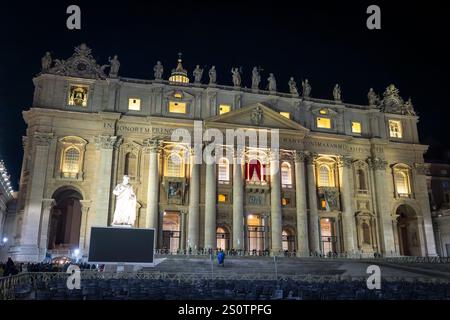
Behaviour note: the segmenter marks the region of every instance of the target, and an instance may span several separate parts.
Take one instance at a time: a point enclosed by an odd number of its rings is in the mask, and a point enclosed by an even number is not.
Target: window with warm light
[[[169,112],[171,113],[186,114],[187,107],[186,103],[182,102],[169,101]]]
[[[290,113],[288,112],[280,112],[280,116],[281,115],[286,118],[289,119],[290,119]]]
[[[289,163],[285,162],[283,162],[281,166],[281,182],[283,187],[291,187],[292,185],[292,181],[291,166]]]
[[[362,127],[360,122],[352,122],[352,133],[361,134],[362,132]]]
[[[73,147],[70,147],[64,151],[63,158],[62,172],[64,177],[75,178],[79,172],[80,162],[80,152],[77,148]]]
[[[402,197],[407,197],[410,195],[410,191],[409,176],[407,171],[395,171],[394,176],[395,183],[396,187],[396,191],[399,196]]]
[[[219,107],[219,114],[221,115],[227,113],[231,111],[231,107],[230,105],[222,104]]]
[[[226,158],[222,158],[219,160],[218,167],[218,177],[219,183],[220,183],[224,184],[229,182],[230,177],[229,172],[229,163],[227,159]]]
[[[223,203],[227,202],[227,195],[225,194],[218,194],[218,201],[219,203]]]
[[[184,164],[181,156],[175,153],[173,153],[169,155],[170,156],[166,159],[165,172],[165,176],[168,177],[184,177]]]
[[[330,129],[331,127],[331,120],[330,118],[318,117],[317,118],[317,128],[323,128]]]
[[[140,111],[141,105],[141,100],[136,98],[130,98],[128,104],[128,110],[139,111]]]
[[[183,97],[182,93],[178,92],[177,92],[173,94],[174,98],[178,99],[182,99]]]
[[[389,120],[389,127],[390,137],[393,138],[402,138],[402,126],[401,121],[397,120]]]
[[[327,165],[322,165],[319,167],[318,174],[318,186],[321,187],[334,187],[334,183],[333,170]]]
[[[322,115],[327,115],[328,113],[329,112],[325,109],[320,109],[319,113]]]
[[[290,198],[283,197],[281,200],[282,207],[283,206],[289,206],[290,204]]]

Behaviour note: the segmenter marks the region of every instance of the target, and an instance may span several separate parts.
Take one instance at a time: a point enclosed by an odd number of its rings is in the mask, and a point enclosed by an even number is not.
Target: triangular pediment
[[[231,111],[225,114],[216,116],[205,120],[206,126],[229,127],[260,128],[300,131],[306,134],[309,130],[296,122],[283,116],[278,112],[274,110],[267,105],[262,103],[257,103],[255,104],[249,105],[239,109]]]

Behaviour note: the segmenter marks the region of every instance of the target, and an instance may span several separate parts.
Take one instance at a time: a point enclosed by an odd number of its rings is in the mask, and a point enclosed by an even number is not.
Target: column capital
[[[53,138],[53,133],[35,132],[34,132],[33,136],[33,140],[35,144],[35,145],[42,146],[49,146]]]
[[[387,162],[384,159],[376,157],[369,157],[367,160],[367,162],[370,168],[376,170],[385,170],[387,166]]]
[[[245,153],[245,149],[241,147],[234,147],[233,150],[233,158],[241,159],[242,161],[242,157],[243,159]]]
[[[270,161],[279,161],[280,159],[280,150],[278,149],[273,149],[269,151],[269,157]]]
[[[338,159],[337,163],[339,167],[343,167],[350,168],[353,162],[353,158],[348,156],[342,155],[343,156],[339,156]]]
[[[293,153],[294,161],[297,162],[305,162],[305,161],[307,158],[307,152],[306,152],[303,150],[295,150]]]
[[[144,150],[149,152],[152,153],[160,153],[162,149],[162,140],[155,138],[148,138],[143,141],[143,146]]]
[[[308,165],[314,165],[318,157],[318,154],[313,152],[306,151],[305,153],[306,157],[306,161]]]
[[[103,135],[99,135],[93,138],[97,149],[112,149],[117,148],[121,144],[123,140],[122,138],[117,136]]]

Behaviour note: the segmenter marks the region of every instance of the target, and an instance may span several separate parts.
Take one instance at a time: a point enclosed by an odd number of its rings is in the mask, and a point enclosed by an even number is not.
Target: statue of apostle
[[[123,178],[123,181],[114,188],[113,193],[116,197],[116,206],[113,219],[112,226],[133,226],[135,222],[136,218],[136,196],[134,192],[131,184],[129,184],[129,178],[126,174]]]

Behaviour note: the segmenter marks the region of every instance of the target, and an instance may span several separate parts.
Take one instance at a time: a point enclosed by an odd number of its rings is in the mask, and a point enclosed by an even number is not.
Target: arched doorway
[[[420,232],[416,213],[413,208],[407,205],[401,205],[396,209],[397,219],[397,228],[399,243],[400,254],[404,256],[421,256],[421,249],[419,233]]]
[[[180,248],[180,212],[176,211],[165,211],[163,214],[163,242],[162,249],[167,250],[172,253],[176,253]]]
[[[83,199],[81,193],[74,189],[63,187],[54,192],[53,197],[56,203],[52,209],[50,215],[48,241],[47,247],[49,250],[64,251],[72,250],[79,247],[80,232],[82,213],[80,201]]]
[[[218,249],[227,250],[229,249],[229,241],[230,235],[228,231],[225,227],[221,226],[222,227],[218,227],[216,231],[217,238],[217,242],[216,246]]]
[[[253,252],[262,252],[266,246],[264,246],[265,240],[265,229],[264,222],[262,218],[259,214],[249,214],[246,219],[247,231],[247,247],[248,251]]]
[[[284,228],[282,232],[282,247],[283,251],[288,252],[294,252],[295,250],[295,235],[294,231],[290,228]]]

